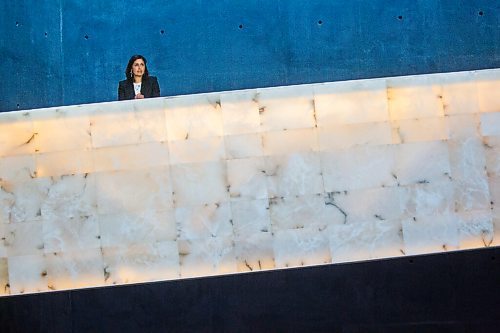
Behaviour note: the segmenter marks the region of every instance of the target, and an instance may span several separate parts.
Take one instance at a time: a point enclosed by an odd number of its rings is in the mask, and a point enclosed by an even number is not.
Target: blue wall
[[[107,101],[117,99],[117,82],[122,79],[127,60],[132,54],[141,53],[147,57],[151,73],[159,78],[162,96],[203,92],[386,76],[478,69],[500,67],[500,1],[496,0],[419,0],[309,0],[223,0],[215,1],[193,0],[148,1],[96,0],[64,0],[54,1],[18,0],[14,2],[4,1],[0,4],[0,46],[4,73],[0,88],[0,111]]]

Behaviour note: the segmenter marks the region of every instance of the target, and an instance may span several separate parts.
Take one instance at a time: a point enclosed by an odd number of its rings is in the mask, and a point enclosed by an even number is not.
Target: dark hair
[[[147,66],[147,61],[145,57],[141,55],[133,55],[128,62],[125,72],[125,75],[128,81],[133,79],[133,75],[131,73],[132,67],[134,62],[138,59],[142,59],[144,62],[145,66],[145,70],[143,76],[143,78],[147,78],[149,75],[148,69]]]

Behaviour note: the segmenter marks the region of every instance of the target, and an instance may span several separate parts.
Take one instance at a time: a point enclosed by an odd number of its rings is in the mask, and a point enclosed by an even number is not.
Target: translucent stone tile
[[[290,86],[286,87],[279,87],[271,89],[258,90],[258,94],[255,99],[258,101],[262,131],[274,131],[295,129],[302,128],[311,128],[316,125],[314,113],[314,106],[312,86]]]
[[[331,258],[330,251],[327,237],[315,229],[311,229],[303,228],[304,229],[284,230],[277,231],[274,235],[273,247],[275,256],[275,264],[277,268],[304,266],[331,263]]]
[[[460,242],[460,249],[471,249],[490,246],[492,245],[494,237],[494,231],[493,218],[490,210],[484,210],[482,211],[474,211],[462,213],[457,216]]]
[[[454,199],[455,197],[455,210],[460,211],[465,211],[486,209],[490,209],[490,200],[483,143],[479,138],[472,137],[461,141],[449,141],[448,143],[450,154],[450,160],[451,176],[454,182],[455,188]]]
[[[397,179],[398,184],[403,185],[422,183],[427,183],[448,178],[450,174],[450,168],[448,147],[446,141],[434,141],[430,142],[424,142],[404,144],[398,145],[396,151],[396,166],[394,170],[394,174]]]
[[[447,85],[467,83],[471,83],[475,84],[476,78],[476,71],[459,71],[455,72],[444,72],[438,73],[426,74],[426,76],[434,82],[438,82],[444,86]]]
[[[240,239],[244,239],[254,234],[271,232],[271,224],[270,220],[268,199],[260,199],[262,200],[239,201],[231,202],[231,206],[233,225],[233,229],[234,235]]]
[[[61,290],[97,286],[102,286],[104,283],[104,269],[101,249],[87,249],[83,251],[78,251],[46,254],[48,286],[49,290]]]
[[[7,227],[8,225],[4,223],[0,223],[0,258],[4,258],[7,257],[7,248],[5,242],[7,234]]]
[[[327,127],[348,124],[353,124],[375,122],[384,122],[389,120],[385,79],[375,79],[373,80],[362,80],[338,82],[315,85],[314,90],[315,108],[318,127]]]
[[[168,138],[169,141],[181,140],[199,138],[215,137],[223,135],[223,128],[221,106],[219,97],[216,95],[206,95],[187,96],[179,97],[166,100],[165,107],[165,115]]]
[[[250,134],[246,135],[233,135],[224,137],[226,152],[226,157],[229,159],[233,159],[255,157],[263,156],[262,138],[260,134]]]
[[[62,108],[47,109],[37,110],[31,114],[35,133],[38,133],[35,137],[35,147],[37,152],[42,153],[61,151],[82,151],[91,149],[91,143],[90,120],[86,109]]]
[[[435,215],[421,218],[416,220],[410,219],[402,221],[403,233],[403,237],[405,245],[405,254],[411,255],[440,252],[459,249],[459,241],[458,222],[454,219],[447,215]]]
[[[397,220],[392,220],[390,221],[372,222],[374,233],[374,237],[370,239],[372,246],[370,253],[372,259],[396,257],[402,254],[401,250],[404,246],[402,230],[401,221]]]
[[[333,263],[354,261],[389,257],[402,256],[404,247],[401,229],[401,224],[397,219],[388,221],[368,222],[333,226],[328,230],[330,249]]]
[[[500,112],[490,112],[492,113],[487,113],[481,114],[480,118],[481,124],[481,134],[484,136],[500,136]]]
[[[488,181],[490,192],[491,204],[493,208],[493,212],[494,216],[500,218],[500,177],[490,177],[489,176]]]
[[[480,136],[479,129],[480,119],[478,114],[465,114],[461,115],[456,115],[445,117],[448,124],[449,134],[449,139],[454,140],[461,140],[478,137]]]
[[[477,92],[477,85],[473,78],[474,74],[471,72],[463,72],[461,73],[449,73],[445,76],[443,76],[444,80],[443,89],[443,100],[444,114],[449,115],[470,114],[479,112],[479,108]]]
[[[129,283],[134,283],[155,281],[159,280],[174,279],[179,277],[179,257],[177,244],[174,240],[161,242],[140,244],[126,247],[119,247],[103,248],[104,274],[105,284],[109,285]]]
[[[33,127],[30,112],[10,112],[8,113],[2,113],[0,120],[0,157],[5,156],[20,155],[31,154],[35,153],[35,146],[34,141],[36,134]]]
[[[198,163],[214,161],[221,161],[225,159],[225,147],[223,137],[210,137],[208,138],[182,140],[169,142],[168,144],[170,152],[170,164],[193,163]]]
[[[238,92],[221,94],[220,99],[221,99],[223,127],[225,135],[233,135],[249,133],[256,133],[260,131],[259,105],[256,99],[257,95],[256,91],[250,91],[248,92]]]
[[[98,148],[93,151],[94,168],[96,172],[107,171],[130,170],[135,170],[152,168],[166,166],[169,162],[169,154],[167,145],[162,143],[154,142],[155,143],[150,143],[122,146],[108,147]]]
[[[139,128],[139,142],[143,143],[152,142],[163,142],[167,140],[167,130],[165,120],[165,99],[161,98],[156,98],[152,99],[144,99],[133,103],[136,118]]]
[[[477,71],[476,75],[478,94],[479,108],[481,112],[496,112],[500,111],[500,94],[497,93],[500,91],[500,71],[497,69],[493,69],[491,70]]]
[[[214,275],[228,273],[233,273],[237,271],[237,265],[232,237],[211,237],[207,238],[194,240],[178,240],[179,253],[180,259],[180,272],[182,278]]]
[[[11,222],[17,222],[36,221],[41,220],[41,208],[42,204],[46,198],[49,189],[52,183],[51,179],[43,178],[39,178],[37,179],[32,179],[26,182],[18,183],[1,183],[0,192],[0,222],[4,223]]]
[[[409,190],[401,187],[385,187],[379,188],[339,192],[328,192],[327,202],[330,207],[336,208],[343,216],[343,223],[347,224],[372,221],[390,220],[399,218],[403,215],[406,204],[409,198]]]
[[[42,223],[38,222],[28,222],[24,223],[15,223],[6,225],[5,230],[5,239],[4,243],[9,257],[15,256],[36,255],[43,253],[44,246],[42,234]]]
[[[237,239],[235,243],[235,249],[237,264],[237,268],[238,272],[243,272],[265,270],[275,268],[273,246],[273,239],[270,233],[260,233],[258,234],[253,234],[243,238]]]
[[[296,229],[307,228],[321,231],[334,224],[341,224],[345,222],[345,217],[340,209],[326,200],[323,194],[314,195],[283,197],[269,199],[270,214],[273,231],[292,229]]]
[[[236,159],[227,161],[227,180],[229,187],[229,195],[232,200],[251,199],[262,199],[268,197],[265,169],[265,162],[263,158],[256,158]]]
[[[487,172],[490,177],[496,177],[500,176],[500,136],[496,136],[492,137],[484,137],[483,140],[484,151],[485,155]]]
[[[410,217],[428,216],[449,213],[453,212],[455,208],[454,193],[454,183],[448,179],[444,179],[444,180],[428,183],[417,184],[407,187],[408,197],[405,209],[405,214]]]
[[[399,137],[399,139],[394,143],[406,143],[428,141],[445,140],[449,138],[449,130],[444,117],[435,117],[433,118],[427,118],[404,120],[396,120],[392,122],[392,126]]]
[[[169,173],[167,168],[158,168],[157,169],[130,171],[105,172],[96,174],[96,186],[98,210],[101,214],[115,213],[120,211],[129,212],[145,212],[151,210],[161,211],[170,209],[173,205],[172,198],[172,190]]]
[[[15,202],[15,198],[14,194],[10,192],[6,189],[4,189],[5,183],[1,181],[0,182],[0,224],[7,223],[9,223],[11,219],[11,214],[12,206],[13,208]]]
[[[430,117],[439,117],[444,115],[442,97],[442,86],[437,82],[435,78],[428,76],[410,76],[387,79],[388,106],[391,120],[416,119]]]
[[[47,268],[44,256],[40,254],[41,255],[16,256],[8,258],[8,262],[10,293],[15,294],[33,293],[37,292],[48,291],[47,272]]]
[[[486,160],[485,155],[485,150],[489,149],[486,147],[481,139],[475,137],[471,137],[463,140],[458,140],[448,141],[451,169],[451,174],[454,180],[464,178],[478,177],[483,178],[485,175]]]
[[[8,263],[6,258],[0,258],[0,296],[9,295],[10,293],[10,289],[8,271]]]
[[[494,232],[492,243],[489,245],[492,246],[499,246],[500,244],[500,217],[494,217],[493,220],[493,234]]]
[[[275,156],[266,158],[266,172],[269,197],[280,196],[284,196],[301,195],[323,193],[323,181],[321,176],[319,155],[315,153],[296,153],[284,156]]]
[[[395,162],[394,157],[395,146],[389,145],[384,145],[380,146],[360,146],[347,150],[327,152],[321,153],[321,163],[325,189],[328,192],[342,191],[349,190],[396,185],[396,179],[394,178],[393,171]]]
[[[231,212],[231,208],[229,202],[223,202],[225,203],[204,204],[206,205],[197,206],[177,207],[175,210],[175,218],[178,228],[178,234],[181,239],[192,239],[212,237],[219,237],[232,236],[233,232]]]
[[[173,186],[174,199],[176,206],[181,206],[200,205],[208,203],[218,203],[229,200],[228,185],[226,179],[226,167],[224,162],[207,162],[199,164],[189,164],[175,165],[171,167],[171,174]]]
[[[263,133],[262,136],[263,149],[266,156],[290,154],[297,152],[311,152],[318,151],[318,143],[317,132],[315,128],[309,128],[307,129],[301,129],[281,131],[275,131]]]
[[[51,178],[51,183],[48,188],[48,192],[41,205],[41,215],[44,221],[48,221],[56,219],[67,220],[75,218],[87,218],[96,215],[96,201],[95,176],[92,174],[86,174],[84,175],[76,175],[57,177]]]
[[[63,151],[59,152],[55,152],[38,154],[36,156],[36,173],[38,177],[46,177],[87,173],[94,172],[94,166],[92,152],[90,151]]]
[[[44,253],[58,252],[63,252],[93,248],[100,248],[100,238],[99,225],[96,216],[77,216],[69,218],[55,218],[44,220],[42,229],[43,233]]]
[[[4,157],[0,159],[0,181],[6,181],[15,183],[24,182],[29,180],[35,177],[36,173],[35,160],[33,155],[17,155],[19,156]]]
[[[389,122],[374,122],[370,123],[354,124],[323,127],[318,129],[319,150],[323,151],[343,149],[348,149],[360,145],[377,145],[390,144],[393,142],[392,129]]]
[[[141,132],[139,123],[136,117],[136,113],[134,110],[134,103],[128,101],[121,103],[101,103],[88,106],[91,125],[90,129],[92,138],[92,146],[95,148],[133,144],[138,144],[141,140]]]
[[[177,235],[177,231],[174,214],[174,210],[157,211],[152,209],[139,212],[116,211],[109,214],[99,215],[99,223],[101,239],[101,243],[103,247],[113,247],[130,245],[135,244],[148,244],[160,241],[172,241],[176,239]]]

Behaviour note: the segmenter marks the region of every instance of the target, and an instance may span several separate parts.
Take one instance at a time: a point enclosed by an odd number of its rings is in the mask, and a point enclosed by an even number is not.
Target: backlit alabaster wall
[[[317,84],[65,107],[0,114],[0,293],[4,295],[189,277],[351,261],[492,246],[500,244],[500,106],[500,70],[481,71]]]

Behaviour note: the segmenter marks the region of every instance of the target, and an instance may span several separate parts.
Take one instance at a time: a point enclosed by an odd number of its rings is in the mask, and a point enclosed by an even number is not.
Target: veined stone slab
[[[449,73],[280,87],[19,111],[0,114],[0,296],[5,295],[237,273],[494,246],[500,245],[500,69],[471,72]]]

